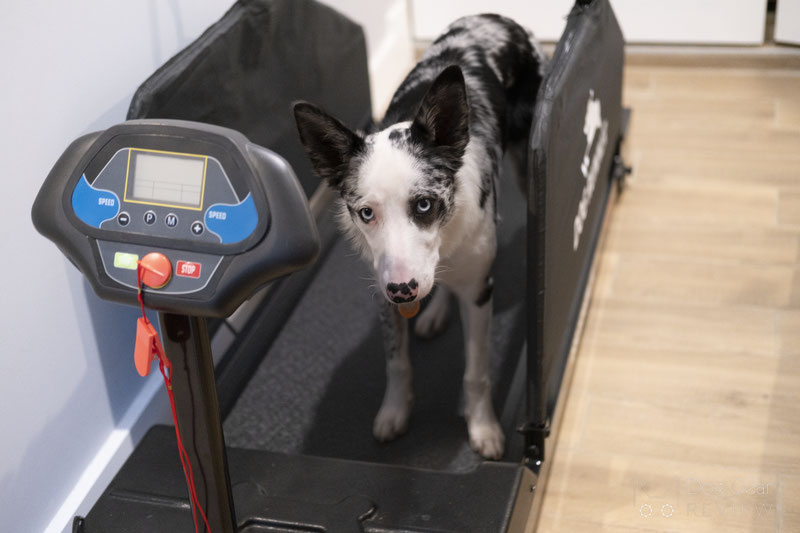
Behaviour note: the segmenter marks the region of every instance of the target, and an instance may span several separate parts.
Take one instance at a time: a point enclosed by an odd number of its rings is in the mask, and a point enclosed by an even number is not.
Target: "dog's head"
[[[426,92],[413,121],[397,123],[373,134],[365,135],[355,132],[312,104],[301,102],[294,105],[294,112],[301,140],[317,174],[339,193],[343,202],[342,214],[347,228],[374,267],[379,290],[393,303],[408,302],[425,297],[433,287],[438,263],[442,227],[450,220],[455,208],[456,174],[460,167],[469,139],[469,111],[463,74],[456,65],[442,71]]]

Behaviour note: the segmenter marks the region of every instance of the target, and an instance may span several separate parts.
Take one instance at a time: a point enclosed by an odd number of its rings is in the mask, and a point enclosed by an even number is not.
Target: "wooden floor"
[[[800,532],[800,70],[686,68],[633,66],[625,70],[624,101],[635,110],[626,149],[634,174],[613,212],[566,406],[537,530],[541,532],[726,531]]]

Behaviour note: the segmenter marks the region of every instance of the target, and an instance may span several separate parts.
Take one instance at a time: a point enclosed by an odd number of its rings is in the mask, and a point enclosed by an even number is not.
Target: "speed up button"
[[[252,194],[248,193],[244,200],[237,204],[214,204],[207,209],[204,219],[206,228],[218,237],[223,244],[228,244],[240,242],[248,238],[256,229],[259,217]]]

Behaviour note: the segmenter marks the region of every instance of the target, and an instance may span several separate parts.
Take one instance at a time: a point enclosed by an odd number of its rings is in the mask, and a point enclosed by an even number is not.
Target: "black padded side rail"
[[[622,114],[621,98],[624,55],[622,34],[608,0],[579,1],[570,12],[564,33],[558,43],[551,62],[550,71],[540,89],[531,135],[529,156],[528,303],[528,431],[531,437],[529,445],[535,445],[533,436],[545,434],[554,408],[571,345],[609,194],[612,164],[621,134]],[[533,455],[541,455],[544,451],[540,449]]]
[[[327,6],[313,0],[238,0],[223,17],[212,25],[198,38],[164,64],[139,86],[129,106],[128,119],[161,118],[191,120],[224,126],[241,132],[252,142],[273,150],[289,162],[306,195],[310,197],[320,184],[299,141],[291,108],[294,100],[303,99],[317,103],[353,127],[365,128],[372,122],[372,115],[365,35],[359,25]],[[265,298],[264,305],[281,301],[280,305],[270,305],[270,327],[245,337],[259,340],[247,353],[233,361],[233,351],[227,352],[219,366],[220,401],[224,412],[228,411],[289,314],[288,302],[297,302],[306,285],[293,276],[294,280],[279,280]],[[323,257],[331,247],[330,228],[321,228]],[[318,263],[302,274],[302,279],[314,276]],[[219,323],[212,322],[208,328],[213,332],[217,330]]]
[[[163,118],[191,120],[227,127],[241,132],[252,142],[275,151],[288,161],[309,198],[319,184],[301,147],[291,111],[292,102],[299,99],[313,101],[355,128],[362,128],[372,120],[365,37],[361,27],[329,7],[312,0],[238,0],[220,20],[212,25],[197,39],[163,65],[138,88],[129,107],[128,119]]]

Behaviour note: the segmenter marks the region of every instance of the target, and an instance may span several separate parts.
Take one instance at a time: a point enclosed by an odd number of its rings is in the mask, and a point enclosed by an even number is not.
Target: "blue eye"
[[[359,215],[364,222],[367,223],[371,222],[375,218],[375,214],[371,208],[366,207],[359,210]]]
[[[416,208],[417,213],[421,214],[425,214],[430,211],[432,207],[432,203],[431,203],[430,199],[424,198],[417,201]]]

